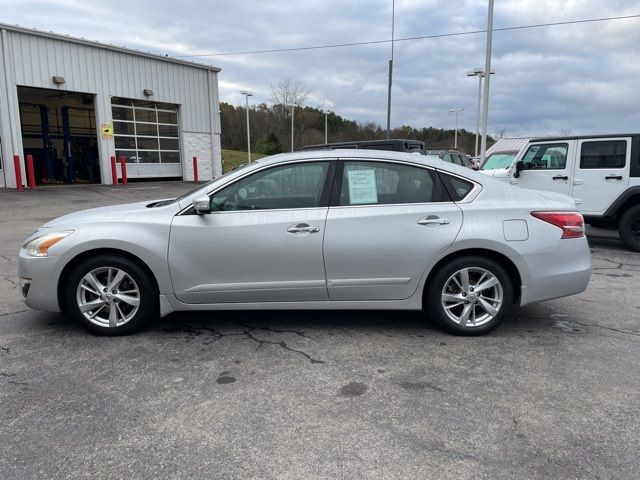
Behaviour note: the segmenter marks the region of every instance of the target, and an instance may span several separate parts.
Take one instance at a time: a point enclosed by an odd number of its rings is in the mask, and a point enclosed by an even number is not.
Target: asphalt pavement
[[[453,337],[435,329],[421,312],[226,312],[173,314],[134,336],[107,338],[90,335],[62,315],[31,311],[20,301],[16,255],[22,240],[51,218],[80,209],[178,195],[193,187],[185,183],[141,183],[117,188],[102,186],[43,187],[33,192],[0,191],[0,479],[80,479],[185,478],[222,479],[627,479],[640,478],[640,254],[630,252],[611,232],[590,230],[594,270],[591,284],[584,294],[515,309],[511,318],[490,335],[476,338]]]

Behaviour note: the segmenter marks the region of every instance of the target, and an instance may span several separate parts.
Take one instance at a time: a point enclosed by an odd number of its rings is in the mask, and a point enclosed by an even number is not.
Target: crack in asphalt
[[[25,309],[23,310],[22,310],[11,312],[4,313],[0,314],[0,317],[3,317],[16,314],[23,313],[31,311],[30,309]]]
[[[12,284],[14,288],[18,288],[20,286],[19,282],[18,277],[17,277],[13,275],[0,274],[0,278],[4,278],[7,281]]]
[[[602,329],[631,336],[640,337],[640,332],[636,332],[618,329],[614,327],[610,327],[602,325],[596,324],[591,324],[568,318],[568,316],[563,315],[563,318],[554,318],[550,317],[555,313],[551,313],[548,317],[535,316],[531,315],[515,315],[514,318],[521,318],[533,320],[546,320],[544,321],[552,320],[556,321],[563,320],[582,326]]]
[[[284,341],[275,341],[262,339],[256,336],[256,333],[261,330],[279,334],[284,333],[289,333],[306,338],[312,338],[304,332],[296,330],[280,330],[268,327],[261,327],[248,325],[240,323],[238,324],[243,330],[238,333],[228,333],[217,330],[215,328],[203,326],[199,327],[194,327],[190,325],[181,325],[179,329],[191,334],[195,337],[202,335],[203,331],[208,333],[211,337],[202,341],[205,346],[227,337],[237,337],[241,339],[250,340],[257,343],[256,351],[260,350],[264,345],[276,345],[284,350],[302,355],[312,364],[324,364],[327,362],[315,358],[303,351],[291,347]]]

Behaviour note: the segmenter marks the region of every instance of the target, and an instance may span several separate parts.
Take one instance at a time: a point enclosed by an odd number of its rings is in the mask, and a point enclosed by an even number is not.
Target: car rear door
[[[175,217],[172,223],[168,258],[170,271],[176,297],[182,302],[195,304],[317,301],[328,300],[322,252],[322,240],[324,235],[334,163],[324,160],[275,165],[252,173],[219,190],[211,195],[212,213],[203,215],[185,213]]]
[[[519,172],[519,178],[515,174],[515,169],[511,169],[511,183],[520,187],[538,190],[550,191],[570,195],[572,187],[573,166],[576,140],[562,140],[562,141],[535,143],[529,145],[523,156],[518,159],[524,162],[524,170]]]
[[[451,201],[435,171],[425,166],[380,160],[347,159],[338,161],[332,201],[327,218],[324,245],[324,256],[330,300],[396,300],[409,298],[416,290],[429,262],[452,244],[461,228],[463,218],[461,209]]]
[[[586,214],[597,215],[601,214],[628,188],[631,150],[631,137],[618,137],[614,138],[584,139],[577,142],[578,157],[576,161],[572,195],[575,199],[581,212]]]

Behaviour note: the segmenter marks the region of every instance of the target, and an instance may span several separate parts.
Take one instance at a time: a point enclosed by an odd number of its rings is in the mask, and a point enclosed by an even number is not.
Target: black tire
[[[64,293],[69,315],[86,329],[95,334],[112,336],[128,334],[140,330],[150,319],[157,318],[158,306],[158,293],[153,281],[145,271],[136,263],[126,258],[115,255],[99,255],[84,260],[74,267],[67,280]],[[114,327],[97,325],[90,320],[82,313],[78,304],[77,293],[81,281],[88,273],[97,269],[111,267],[122,270],[134,281],[139,292],[139,304],[133,316],[123,324]]]
[[[624,214],[621,216],[618,227],[619,233],[622,239],[629,248],[635,251],[640,251],[640,205],[635,205],[626,210]]]
[[[500,264],[488,258],[480,256],[466,256],[453,259],[438,270],[426,287],[425,298],[429,315],[443,330],[456,335],[473,336],[485,334],[496,328],[505,318],[512,306],[514,297],[512,282],[508,274]],[[442,296],[446,283],[455,273],[467,268],[474,269],[481,269],[489,272],[498,280],[502,293],[502,301],[497,313],[485,323],[478,322],[478,326],[457,324],[446,312],[442,304]],[[479,274],[472,272],[469,276],[470,285],[481,278],[470,278]],[[483,311],[480,305],[476,311],[474,306],[474,312],[479,313]],[[457,308],[461,310],[465,308],[464,304]],[[455,294],[463,295],[461,290]],[[456,311],[451,309],[453,315]]]

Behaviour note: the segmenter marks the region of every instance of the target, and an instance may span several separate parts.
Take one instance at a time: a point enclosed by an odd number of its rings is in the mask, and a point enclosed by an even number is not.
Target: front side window
[[[435,173],[431,170],[423,168],[400,164],[383,162],[353,161],[355,162],[345,162],[339,204],[343,206],[362,205],[374,205],[420,203],[448,201],[442,188],[436,181]]]
[[[212,198],[212,211],[228,211],[251,210],[313,208],[321,206],[321,199],[330,162],[309,162],[280,166],[260,171],[242,179],[214,194]]]
[[[558,144],[542,144],[530,146],[523,159],[526,169],[541,170],[561,170],[565,169],[568,149],[568,144],[564,143]]]
[[[580,169],[599,169],[624,168],[626,163],[626,152],[627,142],[624,140],[617,140],[615,141],[601,141],[587,142],[583,143],[581,148]]]

